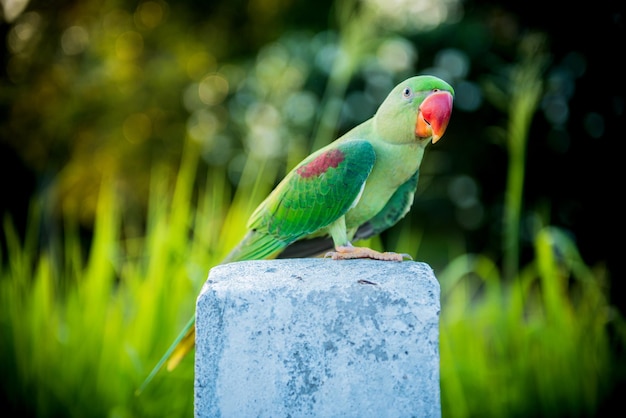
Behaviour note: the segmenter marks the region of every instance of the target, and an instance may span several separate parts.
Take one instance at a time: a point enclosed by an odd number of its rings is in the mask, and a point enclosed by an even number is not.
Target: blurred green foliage
[[[32,1],[3,1],[4,60],[0,89],[0,160],[4,169],[0,274],[0,399],[14,416],[192,416],[193,376],[191,358],[172,374],[161,374],[140,398],[133,393],[193,311],[195,298],[208,272],[243,235],[247,217],[280,177],[304,156],[370,116],[395,83],[417,73],[431,73],[450,81],[457,93],[452,121],[443,140],[427,150],[413,211],[401,223],[371,244],[408,253],[434,267],[442,286],[441,351],[443,416],[593,416],[623,387],[626,367],[622,358],[626,334],[620,312],[612,305],[612,276],[604,250],[585,222],[590,212],[580,202],[581,161],[595,159],[588,142],[610,137],[611,121],[619,118],[619,90],[605,104],[589,100],[588,75],[595,60],[556,32],[534,31],[514,2],[509,11],[496,2],[348,0],[312,4],[285,0],[181,1]],[[14,179],[31,175],[35,180],[26,186]]]

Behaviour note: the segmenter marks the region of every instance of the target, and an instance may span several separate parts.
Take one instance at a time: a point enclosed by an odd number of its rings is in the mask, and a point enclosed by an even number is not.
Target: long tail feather
[[[179,334],[159,361],[135,393],[137,396],[141,394],[145,388],[153,379],[173,353],[181,351],[178,347],[179,343],[189,337],[189,333],[193,331],[192,341],[195,341],[195,315],[188,322],[180,334]],[[184,356],[179,353],[178,356],[180,357],[176,365],[181,361]],[[193,343],[189,348],[189,350],[193,347]],[[168,368],[169,370],[169,363]]]
[[[286,244],[277,240],[272,237],[265,234],[261,234],[251,230],[244,238],[238,246],[234,248],[228,256],[223,260],[221,264],[238,261],[257,259],[265,259],[275,257],[278,252],[285,248]],[[136,392],[138,396],[162,368],[165,363],[167,363],[167,370],[172,371],[195,346],[195,315],[189,321],[167,350]]]
[[[187,354],[194,348],[195,344],[195,322],[190,329],[186,333],[182,340],[180,340],[175,349],[171,354],[168,362],[167,363],[167,370],[171,371],[178,366],[178,365]]]

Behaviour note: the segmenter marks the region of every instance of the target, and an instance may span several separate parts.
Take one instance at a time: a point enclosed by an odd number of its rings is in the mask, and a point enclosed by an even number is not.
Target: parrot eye
[[[412,91],[409,87],[405,87],[403,91],[403,97],[406,98],[410,98],[412,95]]]

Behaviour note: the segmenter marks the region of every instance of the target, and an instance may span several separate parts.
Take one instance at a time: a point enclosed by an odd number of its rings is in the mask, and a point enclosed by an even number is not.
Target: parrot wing
[[[333,143],[308,157],[295,167],[260,205],[251,216],[248,225],[250,231],[241,243],[226,258],[227,262],[253,259],[261,259],[269,257],[301,238],[319,232],[342,216],[358,201],[368,176],[374,165],[376,157],[372,144],[364,140],[352,139],[348,141]]]
[[[373,218],[367,222],[359,226],[354,236],[353,240],[355,241],[369,238],[377,235],[394,225],[407,214],[413,202],[419,178],[419,169],[410,179],[399,187],[382,210]],[[296,258],[316,256],[327,252],[333,249],[334,244],[330,237],[317,237],[313,238],[299,240],[286,247],[276,258]]]

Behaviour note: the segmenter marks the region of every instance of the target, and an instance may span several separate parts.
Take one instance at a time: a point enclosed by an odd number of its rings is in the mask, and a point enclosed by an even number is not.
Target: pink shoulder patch
[[[296,171],[302,178],[307,178],[320,175],[326,172],[330,168],[336,168],[345,158],[344,152],[335,149],[334,150],[330,150],[320,155],[306,165],[299,167]]]

